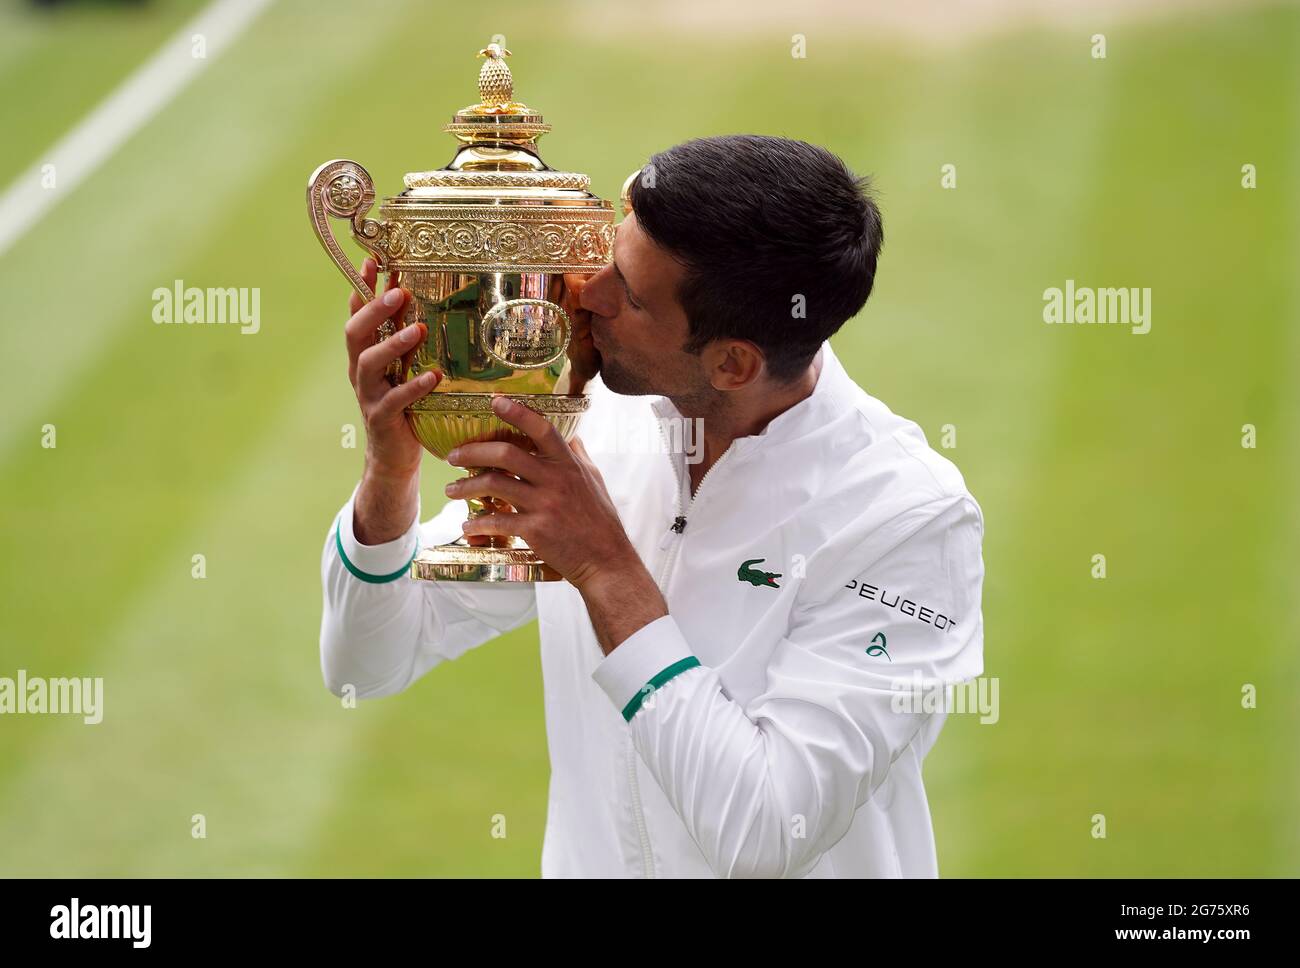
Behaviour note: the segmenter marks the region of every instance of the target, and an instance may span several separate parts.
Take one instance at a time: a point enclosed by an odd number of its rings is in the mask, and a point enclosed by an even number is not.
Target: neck
[[[765,388],[752,387],[745,391],[719,394],[706,404],[695,401],[672,401],[682,415],[689,419],[698,418],[702,419],[703,453],[700,461],[688,465],[692,495],[702,478],[736,439],[760,434],[770,421],[812,394],[817,384],[823,363],[823,355],[820,350],[807,370],[799,379],[783,385],[775,392]]]

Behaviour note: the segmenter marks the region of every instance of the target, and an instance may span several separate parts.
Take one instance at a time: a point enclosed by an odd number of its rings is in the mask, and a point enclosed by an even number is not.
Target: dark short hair
[[[734,135],[690,140],[656,154],[629,187],[628,196],[641,229],[688,270],[677,294],[690,324],[687,351],[698,353],[712,339],[748,339],[763,351],[772,377],[790,381],[806,369],[822,343],[862,308],[872,290],[884,229],[868,178],[855,176],[837,156],[822,147],[795,140],[757,135]],[[802,318],[796,313],[803,296]]]

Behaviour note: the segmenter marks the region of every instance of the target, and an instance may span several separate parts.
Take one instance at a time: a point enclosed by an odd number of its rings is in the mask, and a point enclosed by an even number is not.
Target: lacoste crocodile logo
[[[780,588],[775,579],[782,577],[780,573],[773,573],[761,571],[751,568],[751,566],[764,562],[765,558],[747,560],[742,563],[737,572],[737,576],[740,581],[747,582],[756,587],[762,586],[767,587]]]

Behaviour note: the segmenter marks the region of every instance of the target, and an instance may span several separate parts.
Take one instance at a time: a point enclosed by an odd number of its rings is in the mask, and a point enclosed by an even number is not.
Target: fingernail
[[[450,497],[454,495],[456,488],[456,482],[450,482],[445,487],[445,494]]]
[[[458,462],[460,456],[460,452],[458,448],[456,448],[449,453],[447,459],[449,463],[454,463]]]
[[[435,384],[439,377],[438,371],[429,370],[422,374],[419,378],[422,386],[431,386]]]
[[[495,397],[492,402],[492,407],[496,413],[505,413],[511,408],[512,401],[505,397]]]
[[[405,343],[412,343],[419,335],[419,331],[417,327],[413,326],[409,326],[402,329],[399,334],[399,339]]]
[[[388,306],[395,307],[400,304],[403,298],[403,293],[401,289],[393,289],[387,291],[383,297],[383,303]]]

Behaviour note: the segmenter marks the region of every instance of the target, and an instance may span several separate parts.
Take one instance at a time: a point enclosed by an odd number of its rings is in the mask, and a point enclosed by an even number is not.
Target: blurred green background
[[[326,158],[359,159],[385,194],[398,190],[403,172],[444,165],[452,142],[439,128],[454,109],[475,101],[476,51],[499,32],[511,47],[518,94],[555,126],[541,146],[551,166],[587,171],[607,198],[652,151],[697,135],[755,131],[821,142],[876,179],[887,231],[876,294],[834,342],[852,376],[938,442],[945,423],[957,427],[956,462],[986,513],[985,667],[1000,679],[1001,721],[953,716],[925,768],[944,876],[1295,875],[1300,872],[1300,772],[1296,598],[1300,219],[1300,12],[1292,5],[1230,4],[1145,18],[1086,13],[1061,24],[1008,21],[969,35],[935,22],[944,43],[919,43],[852,5],[780,5],[746,18],[681,19],[683,5],[280,2],[2,257],[0,493],[0,675],[104,676],[106,718],[0,717],[0,873],[7,875],[537,875],[549,770],[535,625],[446,663],[402,695],[344,710],[320,681],[320,547],[360,472],[363,450],[341,447],[342,425],[359,424],[343,351],[346,286],[311,234],[303,202],[306,176]],[[10,2],[0,8],[0,189],[7,186],[197,13],[198,3],[72,4],[45,12]],[[261,332],[153,324],[151,292],[179,278],[188,285],[261,288]],[[1044,326],[1042,290],[1070,278],[1082,285],[1151,287],[1152,328]],[[425,516],[440,507],[447,470],[428,458],[423,483]],[[957,189],[940,188],[942,164],[957,165]],[[1241,708],[1242,684],[1258,687],[1258,709]],[[1258,189],[1240,187],[1245,163],[1258,166]],[[1091,578],[1092,555],[1107,555],[1108,578]],[[1096,32],[1107,34],[1107,59],[1089,56]],[[191,555],[206,555],[207,579],[191,578]],[[807,35],[807,58],[790,56],[794,32]],[[1244,423],[1257,426],[1258,448],[1241,448]],[[194,813],[206,815],[207,839],[190,837]],[[39,445],[45,423],[57,426],[57,449]],[[492,815],[506,815],[508,837],[491,837]],[[1096,813],[1107,816],[1107,839],[1090,835]]]

